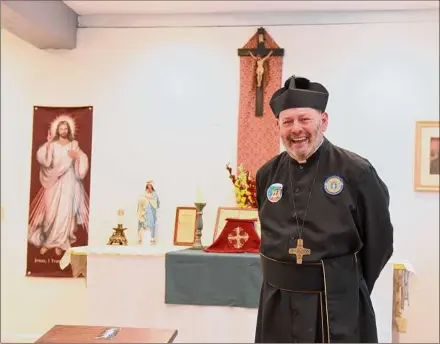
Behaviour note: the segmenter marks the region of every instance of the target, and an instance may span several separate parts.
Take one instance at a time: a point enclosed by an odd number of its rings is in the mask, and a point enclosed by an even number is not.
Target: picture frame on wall
[[[415,144],[414,180],[414,189],[417,191],[433,191],[439,192],[440,188],[440,173],[439,169],[440,149],[440,136],[439,132],[440,128],[440,121],[416,121]]]
[[[197,211],[196,207],[177,207],[176,210],[175,221],[174,234],[174,238],[173,242],[175,246],[191,246],[194,244],[196,231]]]

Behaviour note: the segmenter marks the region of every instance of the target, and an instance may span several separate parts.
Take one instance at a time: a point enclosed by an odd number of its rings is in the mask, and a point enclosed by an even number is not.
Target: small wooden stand
[[[109,240],[107,244],[110,245],[128,245],[128,242],[125,236],[124,230],[125,232],[126,228],[124,228],[122,224],[118,224],[118,226],[112,229],[115,230],[109,239]]]

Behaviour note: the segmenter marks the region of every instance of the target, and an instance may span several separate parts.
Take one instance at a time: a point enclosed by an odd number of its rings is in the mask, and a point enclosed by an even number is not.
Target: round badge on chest
[[[267,198],[270,202],[274,203],[279,201],[280,200],[282,196],[282,192],[283,186],[281,183],[273,183],[267,190]]]
[[[326,179],[326,180],[324,184],[324,188],[327,193],[331,195],[336,195],[340,194],[343,191],[344,185],[343,179],[338,176],[331,176]]]

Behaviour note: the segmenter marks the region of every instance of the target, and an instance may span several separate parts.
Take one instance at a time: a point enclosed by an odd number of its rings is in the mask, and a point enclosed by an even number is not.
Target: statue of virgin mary
[[[146,182],[145,190],[139,198],[138,203],[137,213],[138,217],[138,243],[142,245],[144,238],[144,234],[147,234],[150,238],[150,244],[153,245],[156,243],[155,237],[156,237],[157,209],[158,211],[160,204],[158,195],[154,187],[152,179]]]

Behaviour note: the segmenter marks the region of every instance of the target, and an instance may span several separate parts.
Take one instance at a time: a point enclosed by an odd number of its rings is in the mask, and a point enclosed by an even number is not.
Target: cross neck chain
[[[326,143],[323,142],[321,146],[321,152],[315,152],[315,154],[318,153],[319,155],[311,187],[309,191],[307,203],[302,222],[300,227],[299,222],[297,211],[294,194],[292,179],[292,172],[289,168],[289,179],[291,194],[291,202],[293,206],[294,213],[294,217],[296,221],[298,232],[298,239],[302,239],[302,235],[304,228],[306,218],[308,209],[309,209],[311,198],[316,180],[319,168],[320,160],[322,156],[324,148],[326,148],[322,146]],[[294,234],[293,233],[290,236],[292,239]],[[290,161],[290,165],[293,163]]]

